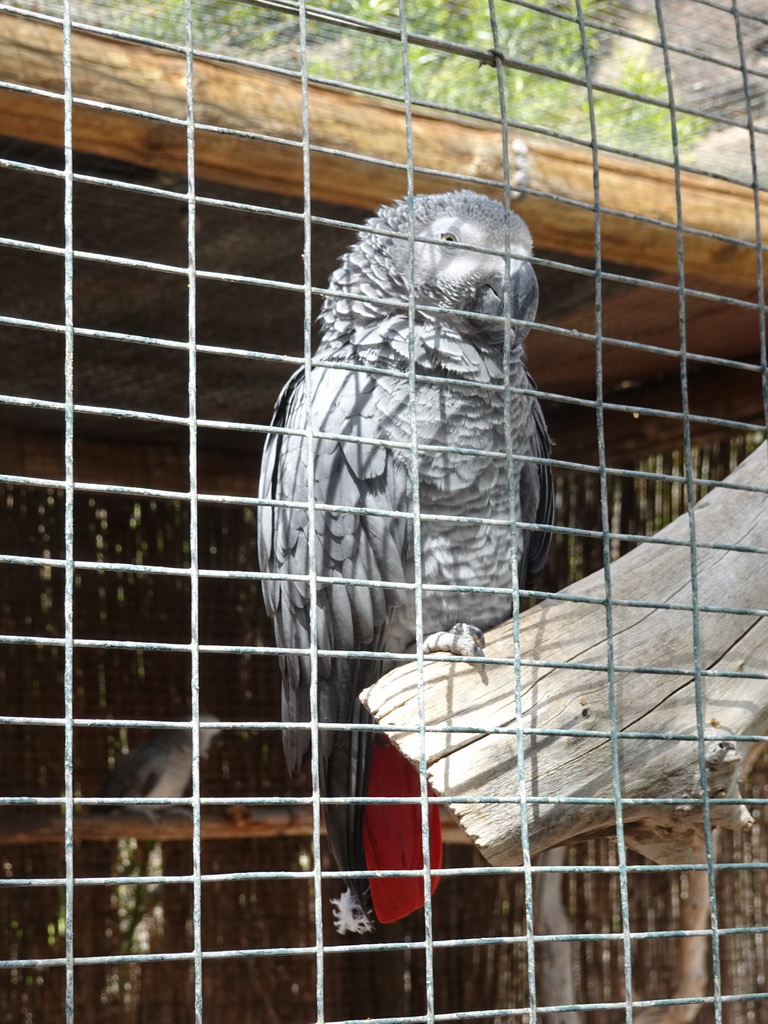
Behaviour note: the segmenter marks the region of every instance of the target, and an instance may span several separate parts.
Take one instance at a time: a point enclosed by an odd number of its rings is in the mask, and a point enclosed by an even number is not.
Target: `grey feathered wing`
[[[396,583],[405,581],[407,530],[405,519],[351,512],[349,508],[405,512],[408,502],[408,476],[403,464],[385,446],[356,443],[355,438],[381,438],[385,432],[376,400],[376,379],[370,374],[334,368],[316,368],[312,371],[313,399],[308,406],[304,372],[295,373],[278,399],[272,426],[305,432],[311,415],[313,432],[344,436],[313,439],[313,479],[315,503],[343,506],[339,511],[317,510],[314,525],[317,576]],[[392,610],[404,602],[403,589],[317,583],[316,634],[318,650],[378,652],[382,651]],[[318,658],[318,722],[359,724],[371,721],[356,696],[382,673],[381,660],[341,657]],[[309,573],[310,529],[307,508],[265,507],[260,508],[259,561],[262,571],[303,575]],[[365,797],[372,731],[319,731],[319,761],[321,792],[329,797]],[[305,434],[281,433],[267,436],[262,464],[260,495],[280,501],[306,503],[308,495],[308,440]],[[306,649],[310,646],[310,584],[302,579],[290,582],[266,581],[263,586],[268,614],[273,617],[278,647]],[[341,870],[365,870],[362,842],[364,805],[341,803],[324,807],[329,844]],[[310,722],[311,661],[308,655],[281,654],[283,722]],[[282,734],[289,771],[296,773],[310,751],[310,729],[286,729]],[[349,880],[365,907],[366,880]]]
[[[554,522],[554,491],[551,469],[548,464],[530,462],[523,465],[520,482],[521,504],[521,519],[526,522],[537,523],[543,526],[551,526]],[[524,589],[533,589],[546,563],[551,541],[551,531],[525,531],[525,541],[521,560],[518,570],[519,586]],[[550,459],[551,444],[544,416],[539,401],[532,403],[533,424],[532,453],[536,458]],[[526,370],[528,386],[535,390],[535,383]]]

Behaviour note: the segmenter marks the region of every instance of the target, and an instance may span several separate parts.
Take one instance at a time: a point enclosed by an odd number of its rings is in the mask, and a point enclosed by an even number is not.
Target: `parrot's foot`
[[[359,934],[363,934],[373,931],[373,925],[363,909],[358,899],[348,887],[342,893],[340,897],[331,899],[331,903],[334,907],[333,914],[334,924],[338,933],[342,935],[348,932]]]
[[[481,630],[476,627],[466,623],[456,623],[450,631],[442,631],[431,634],[424,639],[424,654],[443,653],[463,657],[482,657],[485,639]]]

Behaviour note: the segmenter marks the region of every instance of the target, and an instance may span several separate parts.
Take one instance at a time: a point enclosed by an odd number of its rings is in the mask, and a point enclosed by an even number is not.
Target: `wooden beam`
[[[727,802],[710,804],[710,823],[735,830],[751,826],[752,818],[738,797],[742,757],[755,745],[728,737],[764,736],[768,730],[768,690],[762,677],[768,670],[768,618],[760,610],[768,607],[768,450],[764,443],[728,477],[729,488],[715,488],[696,505],[696,592],[691,586],[691,526],[687,514],[611,565],[611,633],[606,632],[606,575],[599,571],[519,616],[521,720],[515,714],[517,636],[510,622],[487,634],[486,656],[501,661],[490,664],[428,660],[422,681],[412,662],[393,670],[360,695],[364,704],[405,756],[418,765],[423,742],[430,782],[489,861],[498,866],[523,863],[524,814],[530,854],[615,829],[615,784],[611,734],[615,730],[623,812],[625,843],[659,863],[701,863],[703,854],[702,788]],[[521,808],[517,728],[523,729],[526,807]],[[614,665],[616,726],[612,726],[608,665]],[[706,732],[699,747],[697,720],[698,699]],[[419,733],[421,700],[427,732]],[[710,673],[695,683],[696,665]],[[701,610],[694,630],[694,597]],[[700,777],[700,752],[706,766],[706,779]]]
[[[546,267],[538,272],[542,294],[541,308],[538,318],[543,327],[532,330],[526,342],[529,366],[535,380],[545,390],[572,397],[592,397],[595,393],[596,351],[595,332],[600,328],[603,339],[599,354],[603,386],[607,394],[648,382],[650,401],[644,403],[653,407],[652,382],[672,381],[679,394],[683,342],[688,356],[687,374],[698,377],[708,357],[731,359],[759,366],[761,315],[756,305],[744,306],[694,295],[686,296],[684,325],[680,321],[680,299],[674,279],[653,274],[655,281],[672,286],[674,290],[651,289],[642,282],[624,285],[606,282],[601,290],[601,324],[596,323],[594,291],[582,292],[578,300],[558,309],[557,288],[567,287],[571,275],[561,274],[555,280]],[[746,403],[753,403],[753,394],[760,392],[759,373],[740,370],[741,380],[736,385],[733,406],[739,402],[743,391]],[[754,288],[730,297],[755,303]],[[560,333],[551,333],[546,325],[581,334],[573,337]],[[699,412],[706,412],[708,407],[699,402]],[[729,370],[721,384],[724,389],[726,376],[735,379]],[[723,294],[719,286],[714,294]],[[732,418],[750,418],[736,414]],[[623,274],[627,268],[616,268]]]
[[[74,147],[79,150],[179,174],[186,174],[186,108],[184,56],[77,30],[73,33]],[[271,73],[197,57],[195,63],[196,167],[199,178],[288,195],[302,195],[301,85],[295,75]],[[369,210],[406,192],[406,139],[404,107],[337,89],[309,86],[312,197]],[[641,217],[676,224],[675,176],[671,170],[641,161],[600,154],[601,243],[602,259],[677,275],[677,236],[674,228],[645,222]],[[61,147],[63,135],[62,33],[57,26],[10,14],[0,15],[0,79],[54,93],[44,97],[0,88],[0,134]],[[698,174],[682,173],[684,223],[688,229],[723,234],[728,241],[688,234],[684,242],[687,279],[723,287],[756,288],[757,275],[754,197],[749,188],[717,181]],[[594,188],[591,149],[528,136],[531,194],[520,207],[539,246],[565,254],[594,258]],[[442,191],[456,186],[450,176],[458,172],[503,182],[501,137],[497,128],[419,111],[412,120],[416,191]],[[88,105],[94,102],[124,106],[128,113]],[[179,119],[179,125],[149,118],[146,113]],[[761,196],[763,223],[768,223],[768,197]],[[247,136],[217,133],[214,128],[232,129]],[[584,208],[563,203],[564,199],[586,204]]]
[[[267,839],[282,837],[310,837],[313,833],[312,809],[304,806],[253,809],[235,803],[222,811],[203,808],[201,819],[201,836],[202,840]],[[146,840],[192,841],[192,817],[178,814],[157,814],[152,818],[142,813],[126,813],[94,814],[85,812],[74,815],[74,841],[106,841],[130,837]],[[33,809],[26,812],[17,811],[0,817],[0,843],[4,848],[11,844],[64,843],[64,820],[61,814],[40,813]],[[443,840],[448,843],[468,844],[470,840],[447,811],[442,811]]]
[[[189,488],[189,455],[186,447],[167,444],[128,442],[118,438],[101,440],[91,437],[76,437],[74,451],[76,481],[141,487],[186,493]],[[61,435],[0,428],[0,473],[64,482],[63,441]],[[200,492],[248,497],[255,497],[260,455],[255,440],[252,451],[198,449],[198,480]]]
[[[627,388],[605,395],[607,405],[620,405],[678,413],[675,417],[605,409],[604,426],[607,465],[614,466],[631,464],[649,455],[681,450],[684,446],[680,377],[674,376]],[[755,424],[757,430],[765,424],[766,415],[759,373],[717,366],[693,371],[688,382],[692,413],[714,419],[732,420]],[[545,412],[548,428],[555,444],[553,454],[558,459],[595,465],[597,461],[597,416],[594,408],[547,401]],[[691,441],[698,445],[732,437],[737,431],[721,424],[691,420]]]
[[[634,1015],[635,1024],[692,1024],[698,1016],[709,987],[710,937],[707,932],[710,922],[709,878],[706,871],[692,871],[687,873],[687,893],[680,903],[679,927],[681,932],[690,932],[695,934],[684,934],[676,940],[677,953],[676,957],[675,984],[671,997],[681,1002],[645,1007]],[[643,981],[639,980],[636,997],[643,998]],[[717,848],[717,834],[712,837],[716,853]],[[705,860],[705,851],[701,849],[701,861]]]

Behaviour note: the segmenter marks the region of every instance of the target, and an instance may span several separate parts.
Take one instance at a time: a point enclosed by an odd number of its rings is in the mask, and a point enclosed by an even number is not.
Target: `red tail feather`
[[[367,869],[372,870],[421,870],[423,866],[421,828],[421,807],[416,804],[374,804],[366,807],[363,832]],[[420,791],[418,774],[392,744],[378,737],[374,740],[367,796],[373,797],[418,797]],[[424,905],[424,884],[422,876],[405,878],[370,878],[370,887],[375,915],[381,923],[388,923],[399,919]],[[430,867],[436,869],[442,866],[442,845],[439,806],[429,805]],[[432,878],[432,892],[436,888],[439,878]]]

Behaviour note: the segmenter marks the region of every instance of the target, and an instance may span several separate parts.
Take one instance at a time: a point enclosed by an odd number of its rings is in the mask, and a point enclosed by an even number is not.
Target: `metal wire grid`
[[[194,111],[194,63],[197,56],[211,56],[195,49],[192,31],[192,0],[185,0],[187,118],[174,122],[184,126],[187,134],[187,188],[185,197],[189,215],[188,238],[188,261],[186,267],[176,267],[76,251],[74,247],[72,194],[75,182],[91,181],[103,185],[163,196],[174,194],[164,190],[76,174],[73,169],[72,126],[73,109],[77,101],[72,91],[70,41],[73,24],[69,3],[64,0],[62,23],[63,36],[65,164],[62,172],[7,160],[4,166],[60,177],[64,185],[65,242],[63,247],[37,246],[14,239],[2,239],[3,244],[52,253],[63,257],[65,269],[65,316],[62,324],[36,322],[3,316],[2,322],[10,326],[42,329],[62,333],[65,339],[66,390],[64,402],[49,402],[9,395],[0,398],[5,405],[22,405],[32,409],[51,409],[64,413],[65,473],[64,479],[49,479],[11,474],[4,474],[0,479],[5,484],[61,488],[65,496],[66,518],[66,549],[64,559],[46,559],[3,555],[3,563],[63,568],[65,576],[65,629],[62,637],[11,635],[0,638],[6,644],[54,644],[64,649],[64,717],[21,719],[17,716],[0,719],[1,724],[44,724],[64,729],[65,789],[63,805],[65,814],[65,957],[23,964],[6,962],[2,966],[64,966],[66,973],[66,1020],[74,1020],[75,965],[120,962],[145,962],[180,959],[190,961],[195,973],[195,1020],[203,1021],[202,986],[204,962],[208,956],[225,957],[254,957],[297,954],[315,957],[318,983],[317,1022],[325,1021],[322,982],[325,958],[331,952],[324,944],[322,926],[324,912],[320,893],[322,879],[339,874],[321,870],[320,843],[320,807],[317,756],[317,743],[320,729],[315,712],[313,724],[312,796],[308,798],[285,797],[253,798],[250,802],[260,804],[306,804],[314,810],[312,839],[316,934],[314,947],[229,950],[212,954],[204,952],[201,928],[201,887],[204,882],[226,878],[234,880],[286,878],[306,879],[306,872],[292,871],[268,872],[235,872],[224,875],[206,875],[201,872],[200,849],[201,806],[228,804],[226,798],[201,798],[199,775],[199,738],[193,729],[193,793],[186,803],[193,809],[193,871],[186,879],[175,876],[167,881],[189,880],[193,886],[193,919],[194,947],[191,953],[165,954],[131,954],[125,957],[76,957],[74,949],[74,890],[79,885],[114,885],[114,878],[75,878],[73,854],[75,806],[99,803],[98,799],[75,798],[73,786],[73,727],[104,724],[103,720],[73,718],[73,662],[75,650],[80,647],[174,651],[191,654],[192,670],[190,688],[193,719],[199,720],[199,656],[202,651],[276,655],[281,649],[262,645],[205,645],[200,642],[198,619],[199,583],[202,578],[231,578],[233,574],[199,568],[197,512],[200,503],[250,505],[258,507],[259,502],[226,495],[199,493],[197,485],[197,432],[201,427],[261,433],[268,429],[261,425],[200,419],[196,415],[197,354],[204,352],[211,355],[233,355],[241,358],[284,362],[290,366],[303,364],[308,370],[317,363],[312,359],[311,298],[326,291],[311,286],[311,240],[313,227],[320,223],[350,226],[346,223],[313,216],[310,203],[312,145],[309,140],[308,109],[309,76],[304,66],[299,75],[302,87],[304,119],[301,148],[304,167],[304,208],[299,214],[246,204],[211,199],[196,195],[194,165],[196,131],[226,131],[215,126],[195,124]],[[735,429],[760,429],[764,424],[738,422],[715,417],[691,416],[687,411],[687,363],[695,361],[762,373],[766,381],[765,300],[762,282],[762,249],[757,245],[758,276],[757,295],[754,302],[690,290],[685,287],[684,239],[688,230],[682,226],[682,211],[678,210],[679,295],[682,349],[680,355],[681,383],[684,405],[683,414],[667,413],[661,414],[680,419],[686,432],[686,466],[683,478],[690,506],[694,503],[695,489],[709,482],[695,477],[690,459],[692,422],[700,422]],[[191,640],[185,644],[92,640],[77,637],[74,620],[74,581],[77,570],[97,569],[102,571],[184,576],[190,580]],[[188,342],[182,342],[76,328],[73,304],[73,269],[75,260],[84,258],[187,276],[189,288]],[[75,558],[74,537],[75,495],[81,491],[180,500],[188,504],[190,512],[189,565],[187,569],[168,566],[80,560]],[[189,353],[189,415],[184,417],[78,404],[74,394],[74,341],[76,332],[97,339],[110,339],[133,344],[175,348]],[[84,413],[96,416],[120,416],[151,423],[168,423],[187,427],[189,434],[189,491],[184,491],[87,483],[75,478],[74,460],[75,416]],[[195,290],[198,281],[207,277],[282,288],[303,294],[306,314],[303,357],[298,358],[247,351],[224,346],[196,345]],[[203,204],[301,219],[305,233],[305,279],[302,285],[293,285],[252,277],[215,274],[196,267],[195,214],[196,208]],[[676,286],[646,282],[628,275],[610,274],[602,270],[599,217],[596,221],[595,249],[596,269],[577,271],[594,277],[596,296],[596,327],[594,336],[583,334],[585,340],[594,337],[597,346],[596,365],[598,396],[595,400],[569,399],[546,392],[537,392],[539,397],[568,401],[594,408],[600,433],[599,460],[597,466],[551,459],[553,467],[597,473],[602,496],[603,519],[600,530],[586,531],[557,526],[553,530],[560,534],[590,535],[602,541],[610,596],[610,546],[613,541],[638,541],[640,537],[612,531],[608,513],[607,482],[611,476],[621,475],[633,478],[649,475],[643,471],[619,469],[607,465],[603,429],[605,410],[611,409],[660,415],[658,410],[603,402],[601,385],[602,346],[617,345],[647,349],[652,347],[623,339],[602,337],[600,320],[602,282],[613,280],[667,290]],[[754,309],[761,314],[761,366],[688,352],[685,345],[685,300],[691,296],[703,297]],[[370,947],[382,950],[409,947],[423,950],[427,967],[426,1007],[424,1014],[397,1020],[428,1021],[492,1017],[536,1017],[534,961],[536,944],[560,940],[560,936],[534,936],[532,901],[532,879],[538,870],[528,859],[521,870],[526,879],[525,935],[505,936],[503,942],[511,945],[522,944],[526,947],[531,998],[528,1006],[446,1014],[436,1013],[434,1001],[433,950],[452,946],[498,942],[497,936],[463,940],[435,938],[431,929],[431,900],[427,881],[429,845],[425,835],[426,934],[423,943],[401,943],[375,942]],[[621,929],[613,934],[600,936],[622,943],[624,950],[626,997],[625,1002],[558,1007],[562,1010],[622,1009],[627,1020],[631,1020],[633,1012],[645,1006],[675,1005],[686,1000],[667,999],[633,1000],[631,971],[632,959],[630,941],[639,935],[631,930],[627,900],[627,878],[634,872],[651,872],[668,869],[654,865],[628,865],[621,837],[621,821],[625,808],[634,802],[622,797],[618,773],[618,741],[614,701],[610,731],[588,733],[609,739],[612,746],[615,774],[615,793],[613,803],[616,812],[619,861],[616,866],[604,867],[595,865],[569,866],[557,870],[572,873],[592,873],[618,876],[621,896]],[[751,929],[723,929],[718,926],[714,884],[715,866],[711,844],[708,839],[706,868],[710,882],[712,927],[703,932],[713,940],[714,996],[699,1001],[712,1003],[716,1020],[722,1020],[723,1003],[745,997],[724,995],[719,988],[718,940],[721,935],[746,932]],[[424,40],[409,32],[407,6],[400,2],[398,35],[403,53],[404,91],[400,98],[408,115],[411,110],[408,81],[408,43],[417,40],[424,45]],[[724,611],[766,615],[768,610],[709,606],[699,606],[696,596],[696,545],[694,536],[691,545],[693,602],[690,608],[695,623],[702,612]],[[754,180],[758,180],[754,143],[754,133],[766,130],[755,127],[749,108],[748,78],[742,49],[741,69],[744,75],[749,127],[753,141],[752,156]],[[636,672],[651,671],[650,667],[616,665],[609,654],[608,664],[599,667],[605,670],[613,693],[616,673],[630,669]],[[308,12],[304,5],[279,4],[280,9],[290,9],[300,21],[302,46],[306,47]],[[513,798],[525,806],[538,800],[526,794],[526,766],[521,756],[519,764],[520,794]],[[62,805],[60,798],[4,798],[3,804]],[[61,878],[3,880],[7,885],[62,886]],[[501,81],[504,68],[515,64],[506,54],[480,54],[487,61],[494,61]],[[424,737],[429,728],[422,724],[422,790],[419,802],[426,805],[431,799],[426,788]],[[552,10],[552,16],[575,19],[583,35],[590,22],[583,15],[577,2],[575,15],[568,15],[559,10]],[[599,179],[596,159],[598,150],[611,148],[599,145],[592,122],[592,147],[595,158],[595,202],[599,209]],[[171,728],[179,723],[127,719],[121,722],[109,721],[110,726],[164,725]],[[703,722],[699,719],[697,734],[683,737],[699,744],[702,780],[706,774],[703,758]],[[520,666],[531,663],[520,650],[513,662],[517,670],[516,703],[520,711]],[[235,724],[258,730],[281,728],[281,723],[257,721]],[[666,57],[668,53],[663,33],[664,13],[662,5],[657,2],[657,15],[661,33],[659,44]],[[643,932],[643,937],[676,937],[692,933],[666,929],[658,932]],[[566,730],[530,730],[517,726],[513,731],[522,742],[523,732],[568,735]],[[474,868],[460,870],[476,874],[506,874],[515,869]],[[454,175],[452,179],[461,184],[486,184],[483,179],[466,175]],[[698,662],[695,666],[698,688],[704,677],[723,673],[704,669]],[[670,84],[669,101],[659,104],[669,109],[674,132],[676,109]],[[507,126],[515,124],[507,119],[502,103],[499,120],[506,146]],[[243,580],[260,580],[264,575],[254,570],[236,573]],[[727,801],[710,801],[703,783],[703,813],[708,821],[710,803]],[[632,738],[660,738],[659,734],[637,732],[622,734]],[[760,238],[758,191],[755,187],[756,237]],[[408,159],[409,195],[413,192],[413,156]],[[765,673],[726,673],[760,680],[768,677]],[[592,934],[570,934],[567,939],[583,941],[594,939]],[[719,864],[716,871],[740,870],[741,864]],[[333,946],[334,955],[362,947]],[[497,15],[495,3],[491,0],[489,16],[494,26]],[[134,878],[136,884],[157,882],[157,877]],[[107,35],[130,39],[130,34],[102,30]],[[560,267],[555,261],[536,259],[538,265]],[[590,94],[593,87],[587,67],[584,83]],[[614,603],[609,599],[606,605],[610,637],[610,618]],[[409,376],[414,389],[419,379],[414,367]],[[311,652],[315,662],[320,651],[314,638]],[[765,994],[754,992],[748,997],[755,1000],[765,999]],[[731,9],[738,27],[739,11],[735,3]],[[655,474],[656,479],[681,479],[671,475]],[[427,45],[442,46],[443,42],[428,39]],[[166,120],[158,115],[141,112],[142,116]],[[402,658],[384,654],[384,658],[396,662]],[[309,577],[318,579],[311,562]],[[310,516],[314,507],[323,508],[310,499]],[[683,865],[690,870],[701,870],[699,865]],[[680,163],[677,159],[672,163],[678,175]],[[461,52],[463,56],[478,57],[477,53]],[[406,116],[406,131],[410,133],[410,118]],[[734,737],[759,741],[764,737]],[[448,875],[458,870],[446,868],[442,873]],[[557,662],[536,662],[543,665],[556,666]],[[360,581],[347,580],[348,585],[360,585]],[[340,16],[325,14],[337,22]],[[755,804],[768,802],[764,800],[750,800]],[[677,668],[669,667],[668,672],[680,672]],[[520,608],[516,597],[516,619]],[[418,494],[418,481],[415,477],[415,490]],[[375,95],[382,95],[374,90],[366,90]],[[418,658],[423,668],[423,653]],[[689,607],[669,604],[665,607]],[[462,726],[460,732],[472,731]],[[575,803],[577,798],[563,798]],[[411,302],[411,318],[415,310]],[[417,577],[417,593],[421,586]]]
[[[624,26],[618,27],[608,19],[583,17],[557,7],[516,0],[515,7],[546,12],[547,17],[636,42],[665,53],[703,59],[707,64],[743,74],[748,92],[752,83],[768,79],[768,72],[745,62],[738,64],[678,43],[662,43],[652,35],[639,34]],[[559,72],[555,67],[527,63],[502,52],[495,53],[408,30],[404,39],[410,45],[421,45],[437,53],[448,53],[489,66],[499,59],[505,69],[515,69],[585,88],[587,77]],[[290,0],[244,0],[258,12],[271,10],[289,15],[298,21],[300,7],[314,27],[328,25],[366,35],[375,35],[396,41],[400,39],[400,28],[385,26],[334,11],[324,10]],[[105,13],[98,13],[100,5],[80,5],[81,17],[69,16],[72,26],[102,35],[106,38],[136,42],[152,41],[152,45],[173,52],[185,53],[185,46],[150,36],[117,30],[109,26],[110,6],[104,5]],[[311,84],[345,86],[338,79],[306,74],[306,66],[303,70],[235,55],[224,47],[214,51],[194,47],[194,57],[215,59],[219,63],[266,70],[297,79],[304,73]],[[669,99],[620,88],[606,81],[590,81],[590,87],[602,95],[619,97],[670,112]],[[23,5],[0,4],[0,11],[18,12],[41,21],[59,24],[62,0],[51,0],[28,11]],[[677,113],[701,117],[723,127],[746,128],[744,121],[701,106],[677,104]],[[535,130],[537,134],[588,146],[594,145],[590,138],[515,119],[511,111],[508,126]],[[739,21],[757,25],[768,24],[768,17],[756,9],[744,10],[708,0],[694,0],[700,6],[734,14]],[[273,141],[301,148],[302,143],[198,123],[198,129]],[[371,88],[356,80],[353,90],[360,95],[402,102],[402,93]],[[466,115],[469,109],[419,99],[419,107],[444,113]],[[637,151],[593,140],[602,152],[633,156]],[[755,137],[768,134],[768,129],[750,118],[749,127],[753,150]],[[154,120],[182,124],[181,120],[144,110],[134,111]],[[672,159],[644,154],[646,161],[669,167],[675,166]],[[500,119],[471,108],[471,115],[478,120],[498,124]],[[6,83],[7,88],[43,95],[43,91],[13,83]],[[451,179],[494,184],[498,182],[451,174]],[[701,173],[702,169],[677,159],[679,168]],[[39,6],[48,6],[55,14],[40,14]],[[124,109],[111,104],[97,103],[103,109]],[[729,177],[714,170],[705,170],[712,177]],[[563,202],[573,201],[558,195]],[[321,151],[310,145],[310,151]]]
[[[557,5],[543,5],[519,0],[514,6],[536,12],[545,11],[547,16],[564,24],[572,24],[658,49],[664,53],[703,59],[710,65],[737,72],[757,82],[768,79],[768,72],[745,63],[736,63],[700,49],[669,41],[663,43],[651,34],[640,34],[627,25],[616,25],[617,10],[610,10],[606,17],[590,17],[568,11]],[[257,12],[270,11],[300,20],[300,7],[317,33],[324,26],[387,39],[399,44],[402,32],[389,10],[390,26],[373,22],[335,10],[326,10],[292,0],[243,0]],[[505,68],[520,70],[586,88],[586,77],[561,72],[557,68],[522,61],[507,53],[497,53],[406,29],[405,40],[410,45],[421,45],[437,53],[447,53],[491,66],[499,59]],[[74,27],[95,31],[109,38],[140,42],[146,41],[171,51],[183,52],[184,46],[150,35],[116,30],[109,25],[110,4],[80,4],[71,20]],[[195,56],[212,58],[223,63],[265,69],[298,78],[304,73],[297,68],[245,58],[230,51],[225,46],[214,51],[195,47]],[[668,99],[621,88],[606,81],[593,81],[590,86],[597,92],[643,103],[666,111],[670,109]],[[676,111],[702,117],[722,126],[745,127],[741,120],[701,106],[678,104]],[[694,0],[700,6],[731,13],[747,23],[768,24],[768,17],[756,8],[748,11],[709,0]],[[509,126],[535,129],[538,133],[590,146],[590,139],[509,118]],[[402,93],[369,88],[357,80],[353,87],[358,94],[401,102]],[[61,0],[50,0],[49,4],[35,5],[33,16],[56,22],[60,16]],[[453,114],[466,114],[466,108],[419,100],[419,106]],[[601,151],[634,156],[635,150],[611,146],[598,140]],[[308,82],[338,86],[338,79],[307,75]],[[673,160],[646,155],[645,159],[672,167]],[[752,124],[751,131],[758,135],[768,134],[768,129],[759,124]],[[29,12],[24,7],[2,4],[0,10]],[[480,120],[499,121],[474,109],[471,114]],[[55,14],[39,14],[39,6],[48,6]],[[702,170],[681,162],[678,166],[696,171]]]

